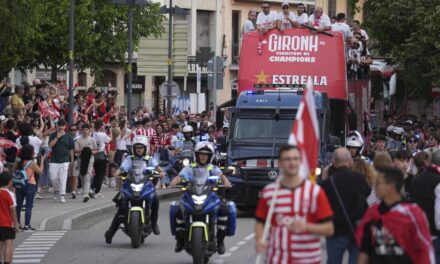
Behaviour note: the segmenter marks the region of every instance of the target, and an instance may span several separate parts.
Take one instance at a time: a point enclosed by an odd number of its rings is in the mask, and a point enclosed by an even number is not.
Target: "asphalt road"
[[[66,232],[48,231],[29,233],[20,233],[15,244],[14,263],[73,264],[95,263],[106,264],[139,264],[143,263],[176,264],[193,263],[191,258],[186,252],[174,253],[175,241],[170,232],[168,215],[169,203],[173,199],[161,200],[159,222],[161,232],[160,236],[150,235],[139,249],[132,249],[129,238],[120,230],[115,236],[111,245],[107,245],[104,240],[104,233],[110,224],[112,216],[108,215],[104,216],[102,222],[85,230],[74,230]],[[225,238],[227,252],[221,256],[217,254],[212,257],[210,263],[220,264],[225,263],[251,263],[255,262],[254,239],[254,219],[250,216],[241,215],[238,219],[236,236]]]

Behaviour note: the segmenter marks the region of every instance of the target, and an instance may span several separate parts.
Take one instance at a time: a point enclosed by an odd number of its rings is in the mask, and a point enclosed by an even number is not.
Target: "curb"
[[[62,226],[62,230],[73,230],[80,229],[81,224],[85,222],[90,219],[105,215],[114,211],[116,207],[113,201],[109,201],[106,205],[90,210],[76,214],[64,220]],[[176,189],[176,190],[161,194],[157,194],[159,199],[165,199],[180,196],[182,191]]]

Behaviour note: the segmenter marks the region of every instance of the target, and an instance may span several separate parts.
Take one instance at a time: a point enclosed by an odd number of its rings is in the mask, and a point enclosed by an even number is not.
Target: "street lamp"
[[[133,20],[133,13],[132,9],[134,5],[143,6],[150,4],[148,0],[110,0],[112,4],[119,5],[128,5],[129,9],[129,17],[128,40],[128,77],[127,100],[127,107],[128,121],[130,124],[132,117],[132,107],[131,103],[132,99],[132,52],[133,54],[132,46],[132,42]]]

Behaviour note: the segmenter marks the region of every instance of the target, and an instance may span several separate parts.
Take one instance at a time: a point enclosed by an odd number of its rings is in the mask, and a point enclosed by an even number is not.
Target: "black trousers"
[[[111,224],[110,229],[113,234],[116,233],[119,228],[119,227],[126,219],[127,212],[128,210],[127,201],[122,200],[117,202],[117,206],[118,208],[117,212],[114,217]],[[156,225],[158,221],[159,201],[159,200],[156,194],[152,200],[151,211],[151,222],[152,226]]]
[[[107,160],[95,160],[93,166],[94,164],[95,175],[93,178],[91,185],[91,190],[95,190],[94,191],[96,194],[100,192],[103,182],[105,175],[107,163]]]
[[[124,155],[127,152],[124,150],[116,150],[114,158],[114,162],[120,166],[122,162],[122,159]]]
[[[217,224],[217,241],[223,241],[226,235],[226,231],[228,219],[228,213],[226,205],[223,202],[219,209],[218,213]],[[184,239],[185,237],[185,221],[181,207],[180,206],[178,210],[176,213],[176,239]]]

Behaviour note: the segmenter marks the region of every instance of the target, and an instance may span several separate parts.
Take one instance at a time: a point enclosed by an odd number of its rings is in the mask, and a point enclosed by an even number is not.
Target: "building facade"
[[[175,38],[183,38],[187,41],[174,42],[173,50],[176,55],[173,59],[175,64],[173,78],[178,87],[180,96],[188,99],[187,104],[191,104],[189,100],[194,101],[192,95],[197,94],[199,88],[202,96],[197,98],[204,101],[204,108],[208,109],[215,104],[218,105],[237,96],[237,84],[242,26],[247,17],[248,12],[253,9],[260,13],[262,0],[173,0],[173,4],[185,10],[186,14],[174,15]],[[138,106],[145,106],[158,112],[165,112],[165,99],[161,86],[167,78],[167,72],[166,68],[154,67],[155,59],[160,66],[166,64],[168,60],[166,55],[168,35],[163,33],[159,49],[153,50],[151,39],[142,39],[137,53],[134,54],[134,71],[132,103],[134,108]],[[127,79],[124,68],[117,64],[106,64],[100,78],[100,86],[108,86],[109,83],[119,91],[117,105],[124,105],[126,101],[126,95]],[[324,11],[331,17],[340,12],[349,13],[347,4],[348,0],[311,0],[295,1],[290,1],[293,10],[299,2],[306,5],[309,13],[316,5],[323,7]],[[207,61],[216,55],[224,60],[224,68],[223,89],[216,92],[208,89],[208,76]],[[37,69],[23,74],[17,71],[11,71],[10,78],[15,84],[25,80],[29,82],[36,78],[50,80],[50,70]],[[90,69],[75,73],[74,82],[79,90],[85,90],[95,84],[96,78],[90,74]],[[281,4],[284,0],[272,0],[272,10],[281,11]],[[59,79],[68,80],[68,72],[60,71],[58,75]],[[197,67],[201,68],[200,86],[197,85]],[[353,18],[362,21],[362,7],[357,15]],[[152,0],[166,6],[170,0]],[[363,6],[364,0],[359,0],[359,7]],[[190,112],[197,112],[193,106]],[[152,70],[150,65],[157,69]],[[150,69],[145,65],[149,63]]]

